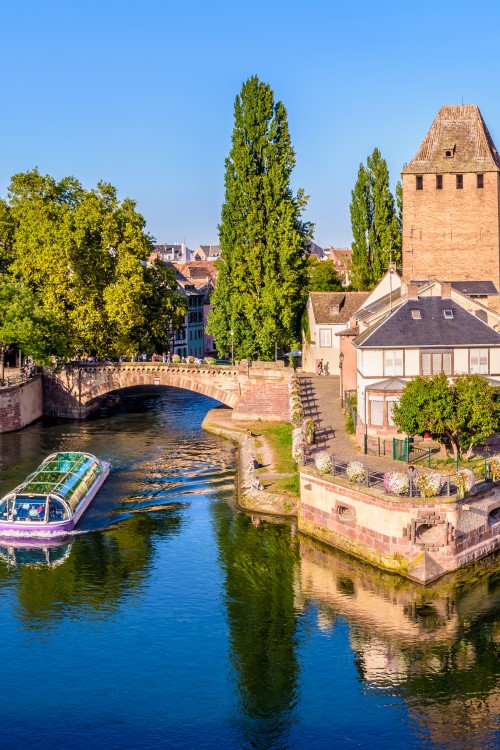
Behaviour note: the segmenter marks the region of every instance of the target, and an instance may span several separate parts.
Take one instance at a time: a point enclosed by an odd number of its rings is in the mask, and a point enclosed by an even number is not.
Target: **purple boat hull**
[[[76,508],[72,518],[63,521],[47,522],[32,522],[20,521],[16,522],[0,520],[0,536],[6,532],[29,533],[30,535],[43,538],[49,536],[64,534],[73,530],[101,487],[109,474],[110,466],[107,462],[102,462],[103,470],[92,485],[82,500]]]

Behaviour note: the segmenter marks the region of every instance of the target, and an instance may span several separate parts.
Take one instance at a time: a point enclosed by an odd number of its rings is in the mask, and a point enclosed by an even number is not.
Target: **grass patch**
[[[267,440],[273,453],[274,461],[274,470],[278,473],[293,473],[296,469],[296,465],[291,456],[292,444],[292,425],[287,423],[270,423],[259,426],[259,431]]]

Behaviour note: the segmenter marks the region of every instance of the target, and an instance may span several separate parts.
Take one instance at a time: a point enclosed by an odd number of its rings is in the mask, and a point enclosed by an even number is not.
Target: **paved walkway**
[[[320,376],[311,374],[301,373],[299,376],[302,401],[306,418],[311,417],[317,425],[316,442],[311,451],[311,456],[320,451],[326,451],[334,456],[337,461],[348,461],[359,460],[372,471],[386,471],[393,469],[400,471],[406,471],[406,464],[389,458],[369,455],[364,455],[354,435],[349,435],[345,429],[346,418],[340,402],[340,384],[338,376]]]

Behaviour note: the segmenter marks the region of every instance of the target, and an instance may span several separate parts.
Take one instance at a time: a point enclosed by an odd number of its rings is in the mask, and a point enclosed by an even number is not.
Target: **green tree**
[[[234,335],[234,349],[236,357],[271,359],[276,345],[287,348],[299,337],[300,321],[308,279],[306,263],[308,251],[307,244],[312,227],[300,218],[308,200],[301,189],[295,196],[290,188],[290,177],[295,164],[295,155],[291,144],[285,108],[281,102],[275,102],[272,89],[253,75],[244,84],[235,102],[235,119],[230,154],[226,160],[225,183],[225,196],[219,228],[222,256],[218,263],[218,277],[212,297],[213,309],[209,318],[209,327],[219,352],[231,350],[231,330]]]
[[[371,289],[376,285],[391,261],[399,264],[401,257],[401,236],[393,197],[389,188],[389,174],[386,162],[376,147],[371,155],[367,159],[367,165],[360,164],[357,180],[351,195],[350,213],[353,238],[352,248],[353,252],[352,265],[352,286],[356,289]]]
[[[318,261],[316,258],[310,257],[308,262],[309,278],[308,291],[322,291],[326,292],[339,291],[343,291],[343,287],[335,268],[334,263],[330,260],[326,260]]]
[[[452,384],[443,373],[432,377],[419,376],[406,385],[399,403],[393,407],[393,419],[395,424],[408,435],[421,434],[427,431],[441,444],[443,451],[445,439],[450,442],[455,457],[469,456],[474,446],[482,443],[497,430],[500,416],[500,405],[498,399],[498,390],[479,375],[461,375]]]
[[[114,187],[101,181],[95,189],[85,190],[75,178],[67,177],[58,182],[52,177],[33,171],[13,176],[9,190],[9,223],[12,248],[10,255],[9,271],[37,295],[44,309],[66,328],[72,351],[91,351],[101,356],[141,348],[154,340],[152,316],[148,312],[148,303],[154,303],[156,313],[161,312],[161,324],[165,329],[165,315],[170,312],[176,322],[178,317],[176,306],[178,302],[183,315],[184,307],[178,295],[173,294],[171,285],[162,284],[160,288],[166,295],[162,301],[160,291],[152,288],[156,276],[144,264],[151,252],[151,239],[145,230],[145,219],[137,212],[135,202],[130,199],[119,201]],[[2,228],[0,207],[0,242]]]
[[[33,292],[21,283],[15,281],[8,275],[0,272],[0,359],[3,363],[5,347],[16,344],[25,354],[43,363],[49,362],[51,355],[59,355],[64,356],[67,352],[68,345],[63,326],[60,325],[52,314],[43,309]]]

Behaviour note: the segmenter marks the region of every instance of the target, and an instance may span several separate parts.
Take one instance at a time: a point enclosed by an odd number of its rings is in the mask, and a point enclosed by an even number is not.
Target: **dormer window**
[[[454,317],[453,310],[451,309],[444,309],[443,313],[445,319],[453,319]]]
[[[338,304],[331,305],[331,309],[330,307],[331,313],[332,315],[336,315],[339,314],[340,310],[340,306],[339,304]]]
[[[453,158],[454,156],[455,150],[455,146],[451,147],[449,147],[444,150],[444,158]]]
[[[411,312],[412,318],[415,320],[420,320],[422,319],[421,312],[420,310],[416,309],[412,309]]]

